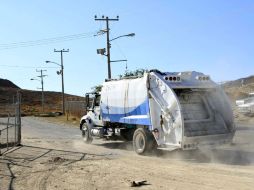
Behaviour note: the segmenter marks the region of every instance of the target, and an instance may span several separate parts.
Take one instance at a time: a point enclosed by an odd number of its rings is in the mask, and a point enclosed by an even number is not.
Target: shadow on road
[[[125,142],[119,141],[104,141],[103,143],[99,144],[95,144],[93,145],[100,146],[111,149],[117,149],[122,150],[133,151],[133,149],[132,142],[128,141],[129,142],[123,141]]]
[[[13,166],[20,167],[21,171],[24,168],[32,168],[34,162],[38,162],[41,164],[49,164],[53,165],[60,164],[66,166],[82,160],[95,159],[101,156],[105,156],[106,155],[101,155],[89,154],[81,152],[68,151],[55,149],[45,148],[40,147],[23,145],[13,149],[0,157],[0,189],[7,189],[12,190],[14,189],[13,184],[14,180],[18,177],[13,170]]]
[[[82,152],[70,151],[47,148],[38,147],[34,146],[30,146],[24,145],[25,146],[20,146],[8,152],[0,157],[0,188],[12,190],[13,188],[14,190],[13,183],[19,176],[16,172],[25,169],[29,172],[33,167],[33,163],[37,162],[37,163],[51,166],[58,165],[66,166],[82,160],[97,159],[102,159],[109,155],[101,154],[89,154]],[[216,163],[230,165],[254,165],[254,152],[247,151],[238,149],[233,147],[232,149],[204,149],[192,151],[174,151],[170,152],[164,151],[157,151],[153,154],[148,156],[162,158],[160,159],[176,160],[193,163]],[[95,145],[102,146],[111,149],[118,149],[122,150],[133,151],[132,142],[114,142],[110,141]],[[12,169],[15,165],[15,170]]]

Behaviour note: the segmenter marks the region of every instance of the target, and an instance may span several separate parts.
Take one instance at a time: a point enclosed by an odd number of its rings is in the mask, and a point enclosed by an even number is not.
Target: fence
[[[0,119],[0,155],[11,149],[16,146],[21,144],[21,119],[20,106],[21,98],[20,94],[17,94],[16,98],[15,96],[15,101],[14,103],[7,106],[8,105],[4,105],[9,108],[7,110],[6,108],[6,113],[7,117],[1,118]]]
[[[77,101],[69,100],[71,101],[66,101],[66,107],[67,119],[71,116],[77,117],[79,118],[83,116],[84,114],[85,116],[86,110],[86,106],[85,101]]]

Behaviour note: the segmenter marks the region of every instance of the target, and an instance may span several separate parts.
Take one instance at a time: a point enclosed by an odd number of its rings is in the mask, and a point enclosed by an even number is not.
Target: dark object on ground
[[[141,181],[137,182],[133,181],[131,183],[131,187],[139,187],[143,185],[150,185],[146,183],[148,181]]]
[[[61,163],[65,161],[66,161],[66,159],[59,157],[54,157],[50,159],[49,162],[50,163]]]

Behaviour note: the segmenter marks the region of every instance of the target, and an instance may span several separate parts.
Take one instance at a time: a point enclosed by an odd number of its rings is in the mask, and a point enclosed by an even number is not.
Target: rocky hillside
[[[225,90],[227,94],[234,103],[236,99],[239,99],[247,97],[250,92],[254,92],[254,76],[249,76],[249,77],[237,79],[237,80],[227,82],[222,85]]]
[[[19,87],[10,81],[6,79],[1,79],[0,77],[0,87],[4,88],[8,88],[21,89]]]
[[[21,94],[21,99],[22,105],[21,103],[22,114],[25,115],[29,115],[41,112],[42,111],[41,96],[41,91],[36,91],[21,89],[16,85],[10,81],[5,79],[0,79],[0,115],[5,113],[13,102],[18,92]],[[47,112],[61,112],[62,110],[62,94],[61,92],[57,92],[45,91],[44,94],[45,100],[44,111]],[[65,95],[66,101],[71,100],[80,101],[84,101],[84,98],[82,97],[66,94]]]
[[[236,107],[235,101],[238,99],[246,98],[250,92],[254,92],[254,76],[250,76],[248,77],[239,79],[234,81],[230,81],[224,84],[223,83],[223,88],[224,88],[227,94],[231,100],[232,106],[234,113],[235,118],[235,122],[243,123],[252,124],[254,123],[254,119],[253,115],[246,115],[239,113],[237,108]]]

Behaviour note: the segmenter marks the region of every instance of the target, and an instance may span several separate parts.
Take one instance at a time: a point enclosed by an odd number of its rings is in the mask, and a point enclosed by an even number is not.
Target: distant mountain
[[[254,76],[248,76],[250,77],[241,78],[233,81],[229,81],[223,84],[222,85],[222,86],[225,90],[227,94],[230,98],[233,103],[235,102],[235,100],[247,97],[249,93],[254,92]]]
[[[238,79],[233,81],[227,81],[227,82],[223,84],[223,86],[228,88],[233,87],[240,87],[254,83],[254,75],[247,77]]]
[[[6,79],[1,79],[0,77],[0,87],[7,88],[21,89],[19,88],[21,87],[19,87],[12,82]]]

